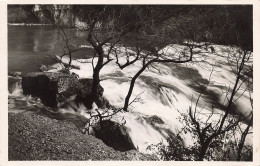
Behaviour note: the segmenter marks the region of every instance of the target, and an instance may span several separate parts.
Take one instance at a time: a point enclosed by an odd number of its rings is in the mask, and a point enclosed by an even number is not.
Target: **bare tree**
[[[135,83],[138,78],[147,68],[152,67],[156,63],[173,63],[177,64],[190,62],[194,60],[194,53],[193,49],[199,46],[202,47],[199,43],[205,38],[205,32],[206,30],[210,31],[209,26],[207,21],[208,15],[195,15],[198,12],[196,7],[192,7],[186,8],[180,7],[170,11],[175,13],[166,19],[161,19],[157,24],[153,22],[148,22],[142,21],[143,27],[136,33],[131,35],[131,39],[127,38],[128,42],[130,39],[134,44],[133,50],[135,51],[134,55],[131,55],[132,59],[130,61],[130,56],[126,52],[125,58],[126,62],[122,64],[119,61],[119,57],[117,54],[117,50],[112,49],[116,55],[116,63],[122,70],[126,67],[131,65],[137,61],[142,61],[142,67],[138,71],[131,79],[129,89],[125,99],[124,108],[123,106],[124,111],[127,111],[129,103],[133,90]],[[184,50],[180,51],[176,51],[176,53],[169,53],[167,49],[163,49],[166,45],[170,49],[174,47],[173,43],[179,43],[184,45],[188,47],[190,53],[186,53]],[[205,13],[209,12],[207,9]],[[198,8],[201,10],[204,8]],[[194,14],[194,17],[190,14]],[[150,33],[152,35],[147,35]]]
[[[164,10],[167,8],[148,6],[133,6],[129,5],[123,6],[104,6],[102,5],[98,6],[75,6],[75,11],[76,15],[80,16],[82,20],[87,23],[87,27],[80,30],[86,30],[88,34],[87,40],[94,49],[94,57],[98,58],[96,64],[93,63],[93,83],[91,93],[90,103],[89,108],[94,101],[100,108],[101,104],[98,94],[98,87],[100,83],[99,73],[106,64],[110,63],[113,59],[111,53],[115,46],[123,42],[123,38],[127,35],[139,34],[146,26],[158,24],[169,18],[173,15],[173,11],[168,13]],[[133,86],[135,80],[148,65],[153,62],[157,61],[158,62],[163,59],[155,59],[147,64],[145,59],[143,69],[134,78],[131,86]],[[128,105],[131,92],[130,92],[127,98],[127,105]],[[135,60],[124,65],[125,66],[129,65],[135,62]],[[108,47],[107,51],[103,50],[106,45]],[[136,60],[140,58],[138,54]],[[167,9],[171,11],[171,8]],[[124,110],[127,110],[126,106]],[[164,61],[170,61],[168,60],[163,60]]]
[[[188,113],[189,114],[182,114],[183,120],[186,124],[186,132],[188,131],[194,134],[197,139],[197,143],[193,146],[198,150],[198,156],[197,160],[202,160],[209,157],[209,150],[218,146],[222,139],[227,139],[232,140],[234,135],[232,133],[235,129],[239,128],[240,124],[247,122],[247,127],[241,133],[241,137],[238,148],[238,156],[237,160],[241,160],[241,153],[245,142],[245,138],[248,134],[248,132],[252,125],[252,115],[251,110],[247,110],[248,114],[243,114],[235,111],[236,109],[236,101],[244,95],[244,93],[252,91],[252,72],[253,74],[252,57],[252,22],[250,23],[252,15],[250,7],[241,8],[245,13],[249,13],[247,17],[239,16],[241,17],[235,16],[238,12],[239,8],[234,7],[234,10],[226,10],[233,7],[225,7],[223,26],[221,24],[220,29],[227,29],[223,32],[218,32],[217,28],[213,28],[213,34],[212,39],[217,43],[221,42],[228,45],[227,54],[227,61],[235,77],[235,81],[231,90],[230,87],[226,87],[226,98],[227,101],[221,114],[218,120],[213,120],[213,116],[219,113],[213,111],[213,107],[209,113],[204,113],[200,110],[197,109],[201,94],[199,96],[196,102],[195,108],[190,107]],[[249,24],[248,29],[249,35],[245,35],[245,31],[242,27],[247,21]],[[222,35],[230,32],[229,38],[223,39]],[[219,21],[217,16],[214,22]],[[206,118],[202,120],[201,115]],[[204,89],[206,90],[208,85],[206,85]],[[250,98],[251,104],[252,104],[251,96]],[[214,27],[217,24],[213,23]]]
[[[245,145],[245,140],[250,131],[251,128],[252,130],[253,124],[253,100],[251,96],[251,92],[249,90],[250,100],[252,110],[250,114],[251,117],[248,123],[246,128],[243,130],[241,129],[239,125],[238,126],[238,127],[241,132],[241,137],[238,145],[237,160],[238,161],[242,160],[241,159],[242,153],[242,151]],[[251,153],[251,157],[252,159],[252,155]],[[247,159],[250,160],[250,159],[251,158]]]
[[[237,161],[240,161],[241,160],[242,152],[243,149],[245,145],[245,140],[250,131],[251,128],[253,124],[253,113],[251,113],[251,117],[249,122],[245,130],[244,128],[244,131],[242,131],[241,137],[239,142],[237,156]],[[250,154],[251,156],[248,160],[252,160],[253,159],[249,159],[252,158],[252,155],[253,154]],[[251,151],[250,153],[252,153]]]
[[[196,103],[195,108],[189,107],[188,115],[182,114],[185,120],[186,125],[185,129],[196,135],[198,139],[198,160],[202,160],[206,157],[208,149],[216,147],[216,143],[223,139],[232,139],[232,134],[228,135],[234,128],[238,127],[239,123],[247,120],[245,119],[251,118],[247,128],[242,132],[242,136],[238,150],[239,157],[241,155],[241,151],[244,144],[245,138],[252,123],[252,114],[246,115],[241,114],[234,111],[235,102],[245,93],[243,92],[249,91],[250,86],[252,85],[252,81],[250,77],[245,78],[245,75],[252,75],[247,72],[251,71],[253,70],[248,71],[246,66],[249,62],[252,55],[250,51],[245,51],[247,50],[237,52],[232,49],[229,53],[228,60],[234,62],[237,69],[234,69],[234,64],[230,65],[236,77],[235,82],[231,91],[225,92],[226,94],[227,103],[223,111],[220,115],[218,120],[213,120],[213,116],[219,114],[218,112],[214,112],[213,109],[207,113],[203,112],[197,108],[198,104],[200,100],[201,94],[198,97]],[[245,85],[246,87],[244,90],[241,85]],[[238,95],[238,91],[242,91],[240,90],[244,91]],[[207,84],[204,89],[206,91],[208,84]],[[201,116],[205,116],[205,119],[201,118]],[[209,78],[209,83],[211,81]],[[232,54],[232,58],[230,57]]]
[[[205,37],[205,33],[203,31],[209,30],[206,18],[209,17],[205,14],[198,17],[197,14],[202,10],[207,10],[203,8],[198,8],[193,6],[189,7],[185,6],[171,6],[167,7],[163,6],[133,6],[129,5],[125,6],[106,6],[102,5],[96,6],[83,6],[79,5],[73,7],[74,14],[88,25],[84,28],[79,29],[88,32],[87,40],[94,49],[94,54],[93,59],[97,58],[96,64],[92,63],[93,67],[93,82],[90,101],[88,107],[91,107],[94,101],[100,107],[102,104],[98,96],[98,87],[100,83],[99,73],[105,65],[116,59],[116,64],[122,69],[133,64],[137,61],[142,61],[143,64],[141,69],[132,77],[128,93],[125,99],[124,107],[124,111],[127,111],[130,99],[136,80],[146,68],[155,63],[184,63],[192,61],[193,57],[193,50],[200,41]],[[185,41],[192,41],[186,43],[190,52],[190,56],[170,55],[165,52],[162,52],[161,48],[165,47],[166,45],[179,42],[183,43]],[[114,57],[114,54],[117,54],[117,45],[126,45],[127,44],[136,51],[135,55],[130,55],[135,58],[130,60],[128,54],[124,55],[127,61],[125,64],[120,64],[118,56]],[[105,46],[107,49],[103,50]]]
[[[141,60],[142,62],[142,66],[139,70],[131,79],[130,86],[127,95],[125,99],[124,108],[123,106],[124,111],[127,111],[129,104],[130,98],[132,94],[135,83],[137,79],[145,70],[147,68],[153,64],[154,63],[184,63],[192,61],[192,52],[191,55],[189,57],[180,59],[181,58],[173,55],[168,55],[163,53],[159,53],[159,50],[155,51],[157,52],[148,52],[144,54],[142,54],[139,50],[134,60],[130,61],[128,60],[125,64],[121,65],[122,64],[117,63],[120,67],[122,69],[138,60]],[[117,61],[118,63],[118,59],[117,57]]]

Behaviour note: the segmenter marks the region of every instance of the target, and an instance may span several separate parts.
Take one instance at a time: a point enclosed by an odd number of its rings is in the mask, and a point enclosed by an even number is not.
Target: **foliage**
[[[27,18],[27,14],[25,10],[18,8],[10,8],[8,11],[8,22],[11,23],[22,23],[26,22]]]
[[[152,150],[157,151],[157,155],[159,156],[161,160],[170,161],[170,160],[179,161],[192,161],[196,159],[197,158],[196,156],[198,153],[196,149],[197,148],[192,147],[186,148],[188,147],[184,147],[182,139],[178,136],[172,136],[174,137],[169,137],[167,140],[167,144],[169,145],[166,145],[162,142],[159,143],[155,145],[151,145],[147,147],[147,150]]]
[[[166,145],[162,142],[159,143],[155,145],[151,145],[147,147],[147,150],[157,150],[157,154],[160,158],[161,160],[170,161],[195,161],[199,159],[199,145],[197,141],[193,146],[185,147],[182,142],[181,138],[175,137],[169,137],[167,140],[167,145]],[[224,144],[222,141],[215,140],[211,145],[204,159],[206,160],[221,161],[236,161],[238,153],[237,148],[237,143],[231,141]],[[245,144],[244,147],[242,154],[241,160],[244,161],[252,161],[252,155],[253,149],[252,145]],[[223,150],[223,145],[225,145],[225,147]]]
[[[8,5],[8,22],[11,23],[37,23],[40,21],[37,18],[37,17],[33,11],[33,9],[34,5]]]
[[[227,90],[222,92],[225,94],[225,100],[227,101],[224,105],[223,110],[219,112],[215,110],[213,104],[211,110],[198,109],[201,93],[198,97],[194,107],[191,106],[186,113],[180,113],[181,115],[179,120],[184,125],[180,133],[190,134],[194,143],[192,147],[187,148],[194,151],[195,160],[242,160],[250,160],[250,156],[252,156],[252,148],[245,144],[245,139],[252,127],[253,117],[252,110],[246,110],[249,112],[244,114],[235,112],[236,101],[246,92],[248,92],[250,96],[249,100],[253,110],[253,99],[251,98],[252,84],[252,61],[250,61],[252,54],[250,51],[242,50],[233,47],[229,47],[228,52],[227,60],[236,78],[232,89],[226,87]],[[174,150],[169,150],[171,145],[175,150],[176,148],[172,145],[170,143],[168,148],[161,146],[161,150],[167,149],[167,153],[163,153],[166,159],[169,159],[168,155],[175,155]],[[204,87],[204,91],[206,91],[209,84],[215,82],[211,80],[211,77],[214,67],[213,68],[210,75],[208,84]],[[242,129],[241,125],[246,122],[247,127]],[[243,92],[241,94],[237,94],[238,90]],[[239,138],[236,138],[236,136],[240,131]]]

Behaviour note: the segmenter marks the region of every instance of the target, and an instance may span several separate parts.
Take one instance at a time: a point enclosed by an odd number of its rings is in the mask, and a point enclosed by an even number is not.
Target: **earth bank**
[[[9,138],[8,145],[9,156],[9,160],[157,160],[156,156],[145,155],[135,150],[125,152],[121,152],[117,151],[112,148],[107,146],[100,140],[92,136],[83,134],[80,132],[76,126],[66,121],[62,121],[35,114],[13,113],[9,113],[8,117],[9,123],[8,134]]]

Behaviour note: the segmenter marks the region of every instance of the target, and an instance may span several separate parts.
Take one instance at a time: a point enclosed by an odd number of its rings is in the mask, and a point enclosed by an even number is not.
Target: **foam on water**
[[[126,113],[120,113],[114,117],[114,120],[120,122],[123,116],[126,121],[126,126],[135,146],[142,152],[147,153],[147,145],[156,144],[162,141],[165,143],[168,136],[166,130],[176,134],[184,125],[177,120],[181,116],[179,112],[186,113],[190,105],[194,106],[200,91],[189,85],[197,83],[190,80],[181,79],[188,76],[186,72],[179,70],[174,70],[170,67],[177,64],[161,64],[155,63],[154,66],[161,71],[152,68],[146,69],[136,81],[130,101],[139,96],[141,101],[133,103],[130,107],[130,111]],[[235,77],[227,66],[226,58],[227,54],[221,52],[227,47],[214,45],[216,53],[209,53],[198,48],[196,51],[202,51],[198,55],[194,55],[198,61],[205,61],[198,63],[189,63],[178,66],[196,70],[201,79],[208,80],[212,69],[212,64],[216,64],[212,75],[211,82],[206,89],[211,90],[218,96],[217,102],[225,104],[225,96],[222,92],[224,85],[233,87]],[[131,79],[134,75],[142,66],[142,62],[138,61],[122,70],[116,64],[114,60],[103,67],[100,74],[101,85],[104,89],[104,97],[108,99],[110,103],[116,107],[123,107],[124,101],[127,94]],[[91,78],[93,73],[92,68],[92,59],[78,59],[71,62],[75,66],[79,69],[74,68],[69,71],[78,74],[82,78]],[[252,109],[250,104],[248,91],[242,95],[243,91],[238,91],[237,96],[243,95],[240,99],[236,101],[238,111],[242,113],[250,112]],[[204,111],[211,111],[211,104],[208,95],[202,95],[197,109],[204,109]],[[60,109],[60,112],[65,112],[69,110],[72,112],[76,109],[79,114],[88,117],[88,110],[82,105],[76,108],[72,106]],[[174,45],[166,46],[161,52],[165,54],[178,54],[175,52],[183,50],[184,46]],[[165,124],[149,124],[145,118],[153,116],[154,114],[163,120]],[[186,146],[193,144],[193,140],[189,134],[182,135]],[[122,65],[125,62],[124,51],[129,48],[118,47],[119,51],[123,53],[119,57],[119,61]],[[64,64],[69,62],[68,57],[64,57],[60,59]],[[219,119],[220,114],[217,114],[212,117],[213,121]],[[252,142],[252,134],[247,136],[247,142]],[[97,64],[97,58],[93,58],[93,64]],[[218,108],[213,109],[217,112],[223,112]],[[244,129],[247,126],[243,125]]]

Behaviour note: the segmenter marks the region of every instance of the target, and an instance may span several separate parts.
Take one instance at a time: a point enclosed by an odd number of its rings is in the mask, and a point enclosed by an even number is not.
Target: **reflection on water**
[[[62,46],[63,48],[64,43],[58,30],[52,26],[8,26],[8,72],[15,71],[20,71],[24,74],[34,71],[38,71],[41,65],[42,64],[49,65],[55,63],[57,61],[54,55],[62,55],[63,51]],[[76,40],[72,40],[72,45],[78,45],[87,44],[86,39],[86,33],[79,32],[74,30],[70,30],[70,34],[73,34],[73,38]],[[73,58],[76,58],[88,55],[92,55],[92,50],[83,50],[73,54]]]

